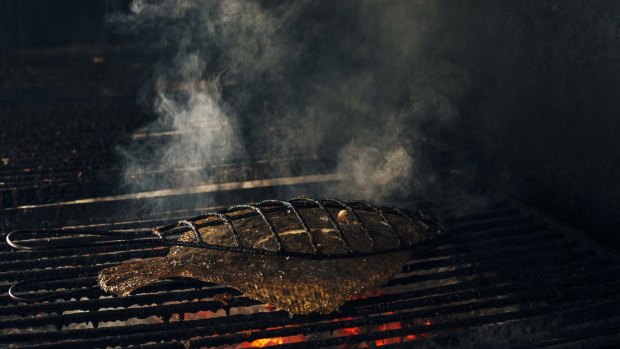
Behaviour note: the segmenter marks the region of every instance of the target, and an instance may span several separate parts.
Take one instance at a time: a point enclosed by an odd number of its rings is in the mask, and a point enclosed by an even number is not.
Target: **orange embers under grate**
[[[348,327],[336,329],[331,332],[293,335],[284,337],[278,337],[260,338],[251,340],[232,346],[232,348],[259,348],[275,346],[285,344],[292,344],[314,339],[323,339],[333,337],[344,337],[361,335],[369,333],[375,334],[380,332],[397,330],[411,326],[419,326],[423,324],[430,326],[430,321],[419,319],[414,321],[408,321],[405,323],[399,321],[376,325],[367,325],[356,327]],[[365,343],[343,344],[338,347],[341,349],[376,347],[390,344],[399,343],[415,340],[419,337],[424,337],[424,334],[385,338],[375,340]],[[247,308],[235,308],[231,309],[231,314],[249,314],[259,312],[268,312],[276,310],[272,305],[258,305]],[[187,320],[225,316],[223,310],[217,312],[205,311],[201,311],[194,313],[185,313],[182,319]],[[384,294],[383,290],[377,289],[351,298],[351,300],[372,298],[380,296]],[[292,328],[302,326],[299,324],[291,324],[289,325],[257,329],[246,331],[248,335],[259,331],[270,330],[276,330],[284,328]],[[329,322],[339,322],[359,320],[359,317],[342,317],[326,321]],[[375,314],[383,316],[396,314],[394,312],[386,312],[381,314]]]
[[[266,338],[254,340],[250,342],[243,343],[235,348],[259,348],[277,345],[302,342],[306,339],[306,335],[295,335],[297,336],[282,337]]]
[[[303,335],[298,335],[283,337],[260,338],[233,346],[234,349],[251,348],[258,348],[274,346],[284,344],[297,343],[305,341],[307,336],[302,334]],[[246,308],[235,308],[231,309],[231,315],[238,314],[250,314],[260,312],[267,312],[275,310],[275,307],[269,304],[264,304]],[[217,312],[205,311],[199,311],[195,313],[185,313],[183,317],[184,320],[192,320],[216,317],[225,316],[224,311],[221,310]],[[261,329],[262,330],[274,330],[289,327],[296,327],[299,325],[288,325],[280,327],[272,327]],[[255,330],[247,331],[248,335],[261,330]]]
[[[404,327],[402,322],[392,322],[386,324],[357,327],[345,328],[341,330],[334,331],[334,334],[341,336],[352,336],[362,334],[362,333],[373,332],[373,333],[400,329]],[[373,341],[375,346],[380,346],[414,340],[417,338],[416,335],[407,335],[407,336],[382,339]],[[350,300],[360,299],[364,299],[372,297],[377,297],[382,295],[386,292],[380,289],[375,289],[377,290],[367,291],[360,295],[353,296]],[[341,321],[352,320],[355,318],[349,317],[335,320],[336,321]],[[391,315],[395,312],[386,312],[381,315]],[[420,325],[419,321],[415,321],[415,323],[410,325]],[[359,345],[355,347],[366,347],[369,343],[366,345]],[[428,326],[431,323],[428,321],[423,322]],[[347,348],[347,345],[343,345],[342,348]]]
[[[414,340],[418,337],[415,335],[408,335],[403,337],[396,337],[383,339],[374,341],[376,346],[381,346],[389,344],[398,343]],[[377,326],[379,331],[397,330],[403,328],[403,324],[400,322],[394,322],[385,324]],[[431,325],[431,321],[426,321],[423,323],[427,326]],[[384,314],[387,315],[393,314],[393,312],[389,312]],[[420,336],[424,337],[426,334],[421,334]]]
[[[351,336],[358,335],[369,332],[375,333],[392,330],[397,330],[405,327],[402,322],[392,322],[386,324],[357,327],[344,328],[339,330],[334,331],[334,335],[339,336]],[[395,337],[376,340],[374,342],[374,346],[381,346],[389,344],[398,343],[415,340],[418,336],[414,335],[406,335],[408,336]],[[353,320],[353,317],[348,317],[335,320],[333,321],[344,321]],[[368,347],[369,342],[367,345],[361,344],[357,345],[353,347]],[[341,348],[350,348],[353,346],[347,345],[342,345]],[[381,315],[391,315],[395,312],[387,312]],[[424,325],[430,326],[430,321],[424,321]],[[410,325],[419,325],[420,321],[416,321]],[[425,336],[423,333],[421,336]]]

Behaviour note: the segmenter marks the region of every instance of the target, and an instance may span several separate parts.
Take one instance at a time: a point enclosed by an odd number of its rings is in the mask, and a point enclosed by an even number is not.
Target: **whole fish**
[[[442,230],[431,216],[420,214],[411,215],[395,209],[378,209],[373,206],[352,204],[346,208],[322,206],[294,208],[290,205],[281,209],[276,203],[264,205],[260,215],[255,206],[181,222],[175,226],[178,236],[175,243],[189,246],[172,246],[167,256],[163,257],[127,262],[104,269],[99,273],[98,282],[103,290],[125,297],[140,288],[164,279],[186,277],[236,288],[250,298],[273,305],[292,314],[305,314],[315,312],[326,314],[334,311],[348,299],[361,292],[381,286],[395,276],[411,258],[414,249],[441,235]],[[168,228],[154,230],[160,235]]]

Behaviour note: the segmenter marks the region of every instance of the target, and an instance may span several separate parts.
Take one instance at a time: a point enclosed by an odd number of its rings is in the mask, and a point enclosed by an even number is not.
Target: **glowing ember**
[[[354,327],[350,328],[345,328],[340,331],[345,335],[349,336],[353,335],[357,335],[361,333],[362,329],[359,327]]]
[[[414,340],[418,337],[415,335],[407,335],[403,337],[396,337],[383,339],[375,341],[376,346],[381,346],[395,343],[399,343]],[[385,324],[377,326],[379,331],[384,331],[395,330],[403,328],[403,324],[400,322],[393,322]],[[429,326],[431,325],[431,321],[425,321],[423,325]],[[394,314],[394,312],[388,312],[384,315],[389,315]],[[423,333],[422,336],[426,336]]]
[[[334,330],[330,335],[343,337],[360,335],[368,332],[371,333],[398,330],[413,325],[421,325],[430,326],[432,322],[422,319],[418,319],[410,323],[405,323],[398,321],[377,325],[371,325],[356,327],[348,327]],[[234,348],[261,348],[287,344],[299,343],[307,340],[308,336],[301,334],[285,337],[261,338],[241,343],[232,347]],[[224,310],[217,311],[199,311],[192,313],[177,314],[172,317],[172,321],[193,320],[225,316]],[[392,337],[374,340],[374,342],[364,344],[367,346],[376,347],[412,341],[425,336],[425,334],[409,335],[397,337]],[[278,310],[270,304],[262,304],[246,308],[233,308],[231,313],[238,314],[250,314],[258,312],[268,312]],[[380,289],[370,290],[350,297],[352,300],[359,299],[364,299],[383,295],[384,291]],[[289,324],[284,326],[268,327],[261,330],[257,329],[247,331],[248,335],[260,331],[268,331],[301,326],[298,324]],[[211,297],[224,303],[235,297],[228,294],[219,294]],[[357,317],[342,317],[337,319],[327,320],[330,322],[352,321]],[[395,314],[395,312],[391,311],[380,314],[386,316]],[[351,346],[344,344],[338,348],[353,348]]]
[[[204,319],[211,318],[217,316],[214,312],[210,311],[197,311],[199,312],[191,313],[184,313],[183,316],[183,320],[186,321]]]
[[[282,337],[266,338],[258,339],[248,343],[244,343],[236,348],[260,348],[275,345],[279,345],[291,343],[296,343],[301,342],[305,340],[305,335],[295,335],[297,336]]]
[[[403,325],[399,322],[392,322],[394,323],[383,324],[378,327],[379,331],[383,331],[401,329]],[[402,341],[402,339],[400,338],[387,338],[389,339],[385,339],[377,340],[375,342],[377,346],[380,346],[394,343],[398,343]]]
[[[249,345],[250,348],[256,348],[265,347],[269,345],[275,345],[284,344],[284,338],[282,337],[277,337],[275,338],[269,338],[259,339],[252,341]]]

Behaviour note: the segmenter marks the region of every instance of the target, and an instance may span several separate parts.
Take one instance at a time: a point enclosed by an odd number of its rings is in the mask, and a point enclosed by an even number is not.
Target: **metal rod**
[[[273,225],[266,215],[264,211],[259,207],[255,205],[247,204],[245,205],[239,205],[231,207],[226,210],[228,214],[229,213],[244,209],[249,209],[255,212],[260,215],[270,232],[276,243],[277,247],[277,251],[284,252],[284,248],[281,239],[279,235],[276,231]]]
[[[398,241],[400,247],[404,246],[405,242],[402,236],[398,233],[389,220],[383,213],[382,211],[375,206],[365,201],[351,201],[350,204],[360,205],[372,211],[378,215],[386,224]]]
[[[334,228],[338,235],[338,238],[341,242],[343,246],[347,251],[348,254],[353,252],[348,242],[347,242],[342,230],[337,222],[329,210],[327,210],[323,204],[317,200],[308,197],[302,196],[291,199],[291,203],[303,201],[314,203],[317,207],[321,209],[328,219]]]
[[[256,204],[256,206],[275,205],[281,205],[286,207],[292,211],[295,215],[299,222],[305,234],[306,234],[311,245],[314,253],[318,253],[318,249],[316,243],[312,234],[307,224],[295,206],[290,202],[283,201],[279,200],[265,200]]]
[[[341,206],[339,208],[344,208],[347,212],[353,216],[357,222],[359,226],[361,231],[364,233],[368,240],[372,249],[376,250],[378,249],[374,239],[370,234],[368,230],[361,220],[357,214],[354,209],[344,202],[336,199],[330,198],[324,198],[319,200],[323,204],[331,202]]]

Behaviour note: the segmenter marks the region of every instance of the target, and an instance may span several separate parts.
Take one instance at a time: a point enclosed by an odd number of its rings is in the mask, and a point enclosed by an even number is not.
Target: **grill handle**
[[[98,231],[83,229],[52,229],[48,230],[16,230],[9,233],[6,237],[7,244],[12,247],[21,250],[47,250],[86,247],[138,244],[145,246],[154,245],[163,245],[162,240],[157,237],[152,235],[151,231],[119,230]],[[63,240],[71,239],[71,243]]]
[[[11,299],[16,302],[33,303],[46,301],[62,297],[65,298],[69,296],[74,297],[86,296],[95,291],[100,290],[100,289],[96,282],[96,275],[85,276],[93,279],[90,286],[82,287],[78,289],[72,290],[52,291],[54,292],[47,291],[41,296],[27,296],[29,290],[19,290],[22,288],[28,288],[32,289],[36,288],[36,285],[43,284],[47,282],[57,282],[66,280],[69,282],[74,283],[76,279],[60,279],[38,280],[31,280],[19,282],[12,284],[8,291],[8,294]]]

